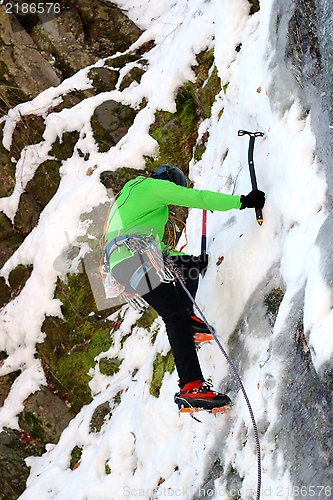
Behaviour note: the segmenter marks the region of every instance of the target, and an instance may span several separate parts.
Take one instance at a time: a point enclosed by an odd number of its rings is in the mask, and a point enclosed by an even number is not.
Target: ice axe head
[[[248,159],[252,189],[253,191],[258,189],[257,183],[254,166],[253,155],[254,146],[255,138],[264,136],[264,133],[260,132],[251,132],[243,130],[238,130],[238,136],[250,135],[248,155]],[[256,218],[259,225],[262,225],[263,221],[262,210],[256,207]]]
[[[264,136],[264,133],[262,132],[253,132],[242,130],[238,130],[238,136],[241,136],[248,135],[252,137],[260,137]]]

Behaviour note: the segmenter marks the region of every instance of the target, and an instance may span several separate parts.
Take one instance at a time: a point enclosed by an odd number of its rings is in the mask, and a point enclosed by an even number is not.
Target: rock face
[[[60,79],[50,64],[39,52],[33,40],[19,23],[15,16],[6,14],[4,5],[0,5],[0,35],[1,45],[0,49],[1,81],[1,90],[6,92],[6,84],[13,83],[20,93],[30,98],[35,96],[42,91],[52,86],[56,86],[60,83]],[[6,98],[10,99],[9,94]]]
[[[54,58],[54,64],[63,77],[71,76],[75,72],[94,63],[101,58],[126,50],[131,43],[138,38],[141,32],[137,26],[131,21],[113,4],[109,6],[97,0],[90,1],[82,0],[74,3],[70,1],[65,2],[65,9],[49,20],[44,14],[36,14],[23,19],[22,23],[32,38],[39,51],[48,54]]]
[[[29,397],[26,403],[25,408],[19,418],[21,430],[17,431],[7,429],[0,433],[0,498],[5,499],[16,499],[25,490],[25,484],[29,474],[29,468],[25,465],[24,460],[27,456],[38,455],[45,452],[45,444],[57,442],[62,432],[69,423],[72,417],[66,405],[54,394],[47,387]]]
[[[103,152],[107,151],[119,141],[127,132],[135,117],[136,112],[128,106],[125,106],[113,100],[106,101],[96,108],[93,116],[91,120],[93,130],[98,132],[95,136],[99,145],[99,151]]]
[[[111,326],[106,323],[105,316],[93,315],[87,275],[71,277],[69,286],[61,282],[57,284],[56,297],[63,302],[64,321],[47,317],[42,328],[48,338],[37,348],[49,385],[28,398],[19,420],[21,431],[6,430],[0,434],[0,498],[15,500],[24,490],[29,471],[23,461],[28,455],[45,453],[45,443],[55,443],[75,412],[87,402],[90,395],[86,375],[96,355],[110,347],[109,331],[118,327],[117,319]],[[126,50],[142,33],[114,4],[95,0],[65,0],[63,10],[48,20],[37,14],[6,15],[4,6],[0,4],[0,110],[3,114],[16,105],[33,98],[46,88],[56,85],[79,70],[103,58]],[[315,1],[293,3],[294,14],[288,19],[288,30],[280,30],[286,11],[284,2],[276,0],[276,24],[274,44],[280,48],[281,60],[271,60],[279,69],[286,67],[279,61],[286,60],[293,75],[289,77],[295,86],[306,83],[303,100],[313,104],[312,87],[316,90],[323,71],[325,78],[319,88],[326,92],[327,104],[319,102],[317,126],[320,130],[325,105],[332,117],[332,92],[330,74],[332,52],[329,37],[325,38],[325,24],[332,26],[332,14],[327,11],[328,1]],[[208,72],[213,63],[213,50],[197,55],[196,84],[186,83],[176,97],[177,110],[175,114],[158,111],[149,132],[159,144],[159,158],[147,158],[147,168],[152,169],[161,163],[188,164],[194,154],[196,161],[204,153],[206,136],[196,143],[198,122],[209,117],[211,106],[221,89],[216,69],[208,80]],[[44,162],[26,187],[14,222],[0,212],[0,268],[13,253],[36,224],[40,214],[57,189],[60,180],[59,169],[60,163],[71,155],[78,136],[77,132],[63,134],[62,143],[54,143],[51,154],[55,159]],[[94,136],[100,152],[107,151],[122,138],[135,118],[136,110],[109,99],[96,108],[91,120]],[[10,196],[15,184],[15,162],[26,145],[40,142],[45,124],[36,117],[24,117],[16,127],[11,151],[4,150],[0,142],[0,197]],[[287,414],[299,401],[293,397],[307,386],[319,387],[319,381],[307,359],[300,358],[290,347],[290,380],[286,381],[286,397],[283,404]],[[120,69],[129,62],[137,61],[144,53],[139,51],[115,58],[102,68],[94,68],[88,73],[93,82],[92,95],[115,88]],[[19,265],[9,276],[10,287],[0,277],[0,308],[20,292],[32,270]],[[124,168],[121,172],[105,172],[101,180],[107,188],[121,188],[124,182],[141,173]],[[56,383],[63,384],[63,373],[71,375],[69,387],[79,401],[69,409],[69,400],[59,398],[61,388]],[[166,357],[155,362],[155,394],[158,395],[160,380],[166,370],[172,369],[171,360]],[[107,406],[98,408],[92,422],[91,432],[98,432],[110,410]],[[0,402],[1,406],[18,372],[0,378]],[[120,90],[135,80],[139,82],[143,70],[135,66],[124,78]],[[108,375],[118,368],[116,360],[101,359],[100,371]],[[318,145],[324,164],[326,144],[332,144],[329,128]],[[79,94],[64,97],[63,107],[70,106],[87,96]],[[326,249],[327,263],[326,274],[332,282],[331,245]],[[322,377],[331,388],[333,367],[328,366]],[[316,435],[319,457],[324,439],[319,430]],[[251,0],[251,13],[259,10],[258,0]],[[296,469],[300,461],[307,457],[295,458],[289,450]],[[325,415],[321,415],[322,430],[328,427]],[[186,213],[174,212],[178,219],[186,219]],[[70,338],[72,332],[79,330],[81,337]],[[281,107],[283,99],[279,93],[276,104]],[[324,19],[318,32],[316,26],[318,19]],[[322,249],[328,238],[323,234]],[[0,352],[0,363],[7,355]],[[306,434],[301,446],[306,449]],[[298,382],[298,373],[302,373],[302,382]],[[333,443],[331,432],[327,442]],[[302,435],[301,423],[297,431]],[[295,35],[302,32],[301,40]],[[333,186],[332,174],[329,180]]]
[[[61,81],[102,58],[127,49],[141,34],[140,29],[121,12],[115,5],[104,3],[99,0],[64,0],[61,12],[48,17],[31,13],[7,14],[5,5],[0,5],[0,111],[2,115],[18,104],[32,99],[47,88],[59,85]],[[19,417],[20,432],[7,429],[0,433],[0,499],[16,500],[24,490],[29,471],[24,461],[27,456],[45,454],[45,444],[57,442],[62,432],[80,406],[71,408],[67,398],[53,386],[49,379],[53,373],[47,362],[43,362],[49,385],[29,397],[25,403],[25,408]],[[54,142],[51,154],[55,159],[44,162],[39,168],[22,195],[18,211],[13,222],[0,211],[0,268],[6,262],[37,223],[41,212],[57,190],[60,181],[59,170],[62,161],[72,155],[74,145],[78,138],[78,133],[65,133],[61,141]],[[45,127],[41,117],[22,117],[15,130],[10,151],[5,150],[0,141],[0,197],[10,196],[15,186],[15,164],[26,145],[40,143]],[[97,109],[98,117],[106,127],[108,148],[117,142],[126,133],[136,113],[129,108],[120,109],[118,103],[114,103],[114,119],[117,124],[116,128],[106,118],[107,109]],[[19,293],[32,270],[19,265],[9,276],[10,286],[0,277],[0,308]],[[91,76],[101,84],[93,90],[96,93],[114,88],[120,72],[105,68],[95,68]],[[0,378],[0,405],[2,405],[18,373],[13,373]],[[63,106],[71,106],[87,96],[65,95]],[[7,354],[0,352],[0,364]],[[104,336],[109,331],[106,324]],[[70,359],[77,355],[78,348]],[[95,332],[101,328],[90,329]],[[2,126],[0,136],[2,140]]]

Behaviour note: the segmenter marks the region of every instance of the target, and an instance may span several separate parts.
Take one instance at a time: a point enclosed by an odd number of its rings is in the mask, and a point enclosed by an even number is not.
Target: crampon
[[[229,410],[231,406],[231,401],[229,397],[225,395],[212,390],[209,383],[204,381],[198,380],[200,381],[191,382],[187,384],[174,396],[174,400],[178,407],[180,413],[188,413],[197,420],[194,415],[201,411],[205,411],[212,414],[218,414],[223,413]]]

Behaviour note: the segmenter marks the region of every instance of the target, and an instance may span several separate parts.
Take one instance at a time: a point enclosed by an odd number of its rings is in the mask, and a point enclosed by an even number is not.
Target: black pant
[[[191,324],[190,314],[193,309],[191,300],[187,295],[178,281],[174,283],[162,283],[156,280],[156,272],[153,268],[148,274],[148,285],[153,288],[147,288],[147,283],[141,282],[135,292],[142,296],[150,306],[152,306],[162,318],[166,326],[168,337],[173,354],[179,378],[179,384],[181,387],[187,383],[203,378],[194,342],[193,331]],[[172,256],[173,261],[180,271],[186,286],[192,296],[195,297],[198,285],[200,270],[200,263],[196,257],[184,255]],[[112,271],[115,278],[124,285],[128,285],[128,282],[133,270],[138,262],[138,254],[115,266]]]

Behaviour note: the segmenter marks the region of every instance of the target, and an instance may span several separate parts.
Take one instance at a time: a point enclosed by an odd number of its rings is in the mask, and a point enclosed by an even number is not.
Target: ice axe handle
[[[207,233],[206,229],[207,225],[207,210],[203,210],[202,227],[201,249],[201,261],[204,265],[202,273],[203,277],[204,276],[208,264],[207,251]]]
[[[248,159],[250,175],[252,188],[254,191],[258,189],[255,171],[254,166],[253,155],[255,138],[264,136],[264,133],[260,132],[250,132],[243,130],[238,130],[238,136],[249,135],[250,137],[248,155]],[[263,219],[262,210],[259,208],[255,208],[256,218],[259,225],[262,225]]]

